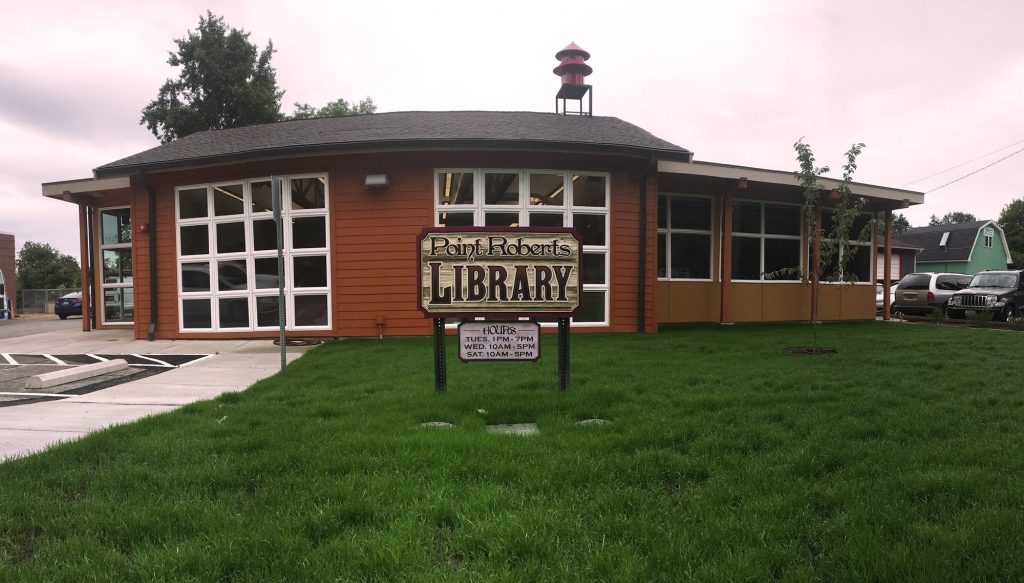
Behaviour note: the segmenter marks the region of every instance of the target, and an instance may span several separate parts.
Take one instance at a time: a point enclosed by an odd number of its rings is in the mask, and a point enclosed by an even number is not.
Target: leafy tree
[[[941,219],[937,218],[934,214],[930,217],[928,226],[946,225],[955,224],[974,222],[978,220],[973,214],[959,211],[947,212]]]
[[[157,98],[143,109],[140,124],[144,124],[163,143],[200,131],[276,121],[281,119],[280,100],[285,92],[278,88],[275,71],[270,62],[274,51],[272,41],[261,51],[248,40],[250,33],[226,26],[224,19],[208,11],[205,18],[201,17],[196,31],[188,31],[185,38],[175,39],[178,51],[169,53],[168,65],[182,68],[178,79],[168,79],[160,89]]]
[[[798,269],[787,268],[766,275],[770,278],[785,276],[796,272],[812,286],[811,318],[813,333],[812,355],[818,353],[817,330],[820,292],[819,281],[855,282],[857,277],[848,271],[847,267],[861,247],[847,244],[852,240],[868,240],[875,225],[869,220],[858,233],[852,232],[866,204],[866,199],[854,196],[850,187],[857,164],[857,159],[865,146],[862,142],[853,144],[845,154],[842,179],[828,200],[823,202],[823,188],[818,180],[830,171],[829,167],[816,167],[813,151],[801,138],[794,144],[800,169],[794,174],[803,189],[805,229],[810,247],[819,249],[819,259],[816,263],[813,258],[808,262],[809,270],[805,274]],[[830,206],[831,214],[827,230],[818,226],[817,213],[825,205]]]
[[[1000,214],[998,222],[1004,232],[1007,244],[1011,254],[1012,265],[1016,268],[1020,268],[1024,263],[1024,199],[1016,199],[1004,206]]]
[[[359,115],[375,113],[377,108],[372,99],[368,97],[357,104],[351,104],[344,99],[340,99],[327,103],[325,106],[318,109],[306,103],[295,103],[295,113],[287,119],[302,119]]]
[[[76,288],[80,286],[80,277],[81,273],[79,265],[75,258],[61,253],[48,244],[42,243],[26,242],[18,253],[16,265],[18,284],[19,289]]]
[[[892,226],[893,236],[897,237],[901,235],[911,228],[912,228],[907,218],[901,213],[897,213],[893,219]]]

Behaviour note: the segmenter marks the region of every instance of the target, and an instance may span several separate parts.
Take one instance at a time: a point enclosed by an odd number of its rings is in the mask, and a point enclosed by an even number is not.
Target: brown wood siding
[[[731,307],[732,322],[784,321],[806,321],[810,319],[810,285],[801,283],[732,283]],[[658,281],[658,324],[677,323],[720,322],[720,284],[707,282]],[[842,285],[822,284],[819,311],[821,320],[854,320],[873,319],[875,315],[873,286],[863,285]]]
[[[157,338],[245,338],[274,337],[277,332],[178,332],[178,284],[174,195],[175,187],[279,175],[320,172],[328,173],[330,241],[332,265],[332,330],[299,332],[305,336],[377,336],[377,317],[384,317],[384,335],[425,335],[431,332],[430,322],[417,308],[415,240],[423,227],[433,226],[434,169],[439,168],[491,168],[595,171],[610,173],[610,242],[609,299],[610,326],[578,329],[582,331],[636,331],[639,265],[639,175],[646,161],[546,153],[456,152],[431,152],[310,157],[248,163],[145,175],[145,181],[156,190],[156,224],[149,234],[134,233],[133,244],[136,316],[134,330],[137,338],[146,338],[150,318],[149,309],[148,236],[157,237]],[[648,247],[647,326],[654,330],[657,293],[656,266],[655,180],[651,177],[648,194]],[[142,182],[133,177],[132,188],[133,225],[148,221],[147,195]],[[368,192],[362,183],[368,173],[387,173],[391,185],[383,191]]]

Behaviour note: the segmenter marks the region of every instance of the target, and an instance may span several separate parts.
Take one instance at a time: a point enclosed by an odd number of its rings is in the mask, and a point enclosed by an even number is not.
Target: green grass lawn
[[[246,391],[103,432],[37,455],[0,464],[0,580],[477,581],[999,580],[1024,578],[1024,400],[1021,371],[1024,332],[873,322],[823,325],[820,344],[839,348],[839,354],[814,357],[787,355],[785,348],[810,343],[808,325],[683,327],[651,335],[573,335],[572,390],[557,392],[555,337],[547,337],[539,363],[461,363],[449,338],[449,393],[434,394],[430,338],[346,340],[321,346],[291,366],[286,377],[268,379]],[[488,434],[486,424],[537,422],[542,434],[526,437]],[[605,426],[577,426],[576,421],[593,417],[612,420]],[[456,429],[422,429],[424,421],[449,421]]]

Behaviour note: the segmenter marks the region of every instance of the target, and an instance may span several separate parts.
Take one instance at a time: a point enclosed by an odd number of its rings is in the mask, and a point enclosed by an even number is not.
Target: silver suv
[[[910,315],[930,315],[935,309],[944,310],[948,301],[954,292],[969,287],[972,277],[971,275],[952,273],[929,273],[915,273],[905,276],[899,283],[896,290],[892,311]]]

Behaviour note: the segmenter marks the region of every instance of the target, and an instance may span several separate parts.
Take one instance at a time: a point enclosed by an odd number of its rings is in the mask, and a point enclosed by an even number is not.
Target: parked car
[[[62,320],[66,319],[71,315],[82,315],[82,308],[81,291],[67,294],[58,299],[54,308],[56,315]]]
[[[991,314],[991,318],[1008,322],[1016,320],[1021,314],[1020,310],[1024,305],[1024,282],[1021,277],[1024,270],[988,270],[975,275],[968,288],[957,292],[950,297],[946,310],[947,316],[951,318],[973,317],[978,314],[985,313]]]
[[[880,313],[883,309],[884,295],[884,285],[881,283],[876,283],[876,312]],[[892,283],[889,289],[890,301],[890,309],[895,304],[895,293],[899,283]]]
[[[930,315],[935,309],[944,310],[948,300],[955,292],[966,288],[971,284],[972,276],[963,274],[951,273],[915,273],[905,276],[898,284],[893,305],[892,311],[910,315]]]

